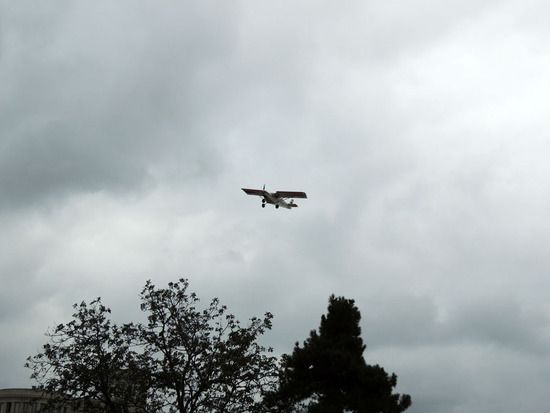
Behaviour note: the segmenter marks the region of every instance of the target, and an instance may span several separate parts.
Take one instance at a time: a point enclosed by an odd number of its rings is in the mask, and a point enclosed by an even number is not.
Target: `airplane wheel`
[[[275,206],[277,210],[279,207],[279,205],[278,205]]]
[[[262,203],[262,208],[265,208],[265,203]]]

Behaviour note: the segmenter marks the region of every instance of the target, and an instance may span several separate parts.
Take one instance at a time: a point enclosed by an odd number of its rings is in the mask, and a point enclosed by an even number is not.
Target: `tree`
[[[49,339],[49,343],[45,344],[42,352],[32,357],[28,357],[25,366],[33,370],[31,377],[39,382],[37,388],[51,396],[50,404],[56,408],[63,405],[69,405],[73,408],[91,412],[97,411],[115,413],[125,413],[131,410],[140,412],[145,410],[144,397],[148,384],[145,378],[136,367],[137,363],[137,354],[131,348],[133,326],[129,324],[119,327],[108,320],[111,310],[103,305],[99,297],[88,305],[84,302],[72,306],[77,310],[73,315],[73,320],[66,324],[59,324],[54,328],[47,331],[46,335]]]
[[[256,340],[271,327],[272,314],[268,313],[261,319],[253,316],[245,327],[215,298],[203,311],[197,309],[199,300],[195,293],[188,293],[188,280],[181,279],[164,289],[158,289],[148,280],[141,293],[141,309],[147,313],[147,323],[116,325],[110,321],[111,310],[103,305],[99,298],[88,304],[73,305],[76,310],[71,321],[48,330],[46,334],[49,340],[39,354],[27,358],[26,366],[33,370],[31,377],[37,380],[38,388],[50,396],[50,409],[55,410],[67,404],[74,410],[116,413],[140,413],[165,411],[183,413],[224,413],[261,411],[263,393],[273,388],[277,373],[277,359],[269,354],[272,350],[261,346]]]
[[[257,343],[256,339],[271,327],[272,314],[266,313],[263,319],[253,317],[247,327],[242,327],[233,315],[226,314],[227,308],[219,303],[219,299],[213,299],[208,307],[200,312],[196,307],[199,300],[194,293],[187,293],[188,281],[182,278],[177,283],[169,283],[167,289],[158,289],[148,280],[141,294],[142,301],[141,309],[148,313],[148,324],[140,326],[139,334],[149,364],[147,368],[154,380],[154,387],[159,391],[158,395],[172,412],[189,413],[216,412],[221,413],[252,411],[261,409],[260,395],[271,387],[276,374],[276,359],[265,354],[270,351]]]
[[[361,338],[360,313],[353,300],[330,296],[327,315],[322,315],[319,331],[313,330],[301,348],[297,342],[291,355],[283,355],[278,389],[266,396],[266,404],[275,412],[309,412],[340,413],[344,412],[365,413],[401,413],[411,405],[411,397],[407,395],[391,394],[397,383],[397,378],[395,374],[388,375],[380,365],[368,365],[362,356],[366,346]]]

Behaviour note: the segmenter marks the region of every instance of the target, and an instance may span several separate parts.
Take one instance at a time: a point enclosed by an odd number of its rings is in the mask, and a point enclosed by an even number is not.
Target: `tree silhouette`
[[[149,314],[147,325],[140,326],[140,336],[149,364],[147,369],[152,375],[158,394],[171,411],[182,413],[222,412],[235,413],[260,409],[259,396],[270,387],[276,377],[276,359],[263,353],[272,351],[259,345],[256,341],[258,337],[271,327],[272,314],[266,313],[263,319],[253,317],[245,328],[231,315],[226,313],[227,308],[219,303],[219,299],[213,299],[208,307],[201,311],[195,309],[199,298],[193,293],[187,293],[188,281],[181,278],[177,283],[169,283],[167,289],[157,289],[149,280],[141,293],[142,300],[141,309]]]
[[[43,346],[43,351],[32,357],[28,357],[25,366],[33,370],[31,378],[36,379],[38,383],[37,389],[42,390],[50,396],[49,403],[52,410],[68,404],[74,410],[94,412],[125,413],[131,411],[146,411],[145,396],[149,383],[146,375],[142,375],[137,367],[137,354],[132,348],[133,326],[130,324],[120,327],[110,322],[109,317],[112,311],[103,305],[99,297],[88,305],[84,302],[72,306],[77,310],[73,315],[73,320],[66,324],[59,324],[54,328],[47,331],[46,335],[50,341]]]
[[[363,358],[363,353],[366,348],[361,338],[360,313],[353,300],[330,296],[327,315],[322,315],[319,332],[313,329],[301,348],[297,342],[292,354],[283,356],[278,389],[266,397],[266,404],[275,412],[314,412],[340,413],[344,412],[367,413],[401,413],[411,405],[411,397],[407,395],[392,394],[397,382],[396,374],[388,375],[380,365],[368,365]]]
[[[147,324],[125,324],[120,327],[110,321],[111,310],[103,305],[99,298],[88,304],[74,305],[73,320],[66,324],[60,324],[46,333],[49,340],[39,354],[27,358],[26,367],[33,369],[31,377],[39,382],[36,387],[50,396],[49,406],[52,412],[65,405],[76,411],[119,413],[165,412],[190,413],[219,413],[254,412],[262,409],[261,398],[264,392],[273,388],[277,373],[277,359],[269,354],[272,350],[257,344],[258,337],[271,327],[272,314],[268,313],[261,319],[253,316],[245,327],[215,298],[202,310],[198,309],[199,300],[195,293],[188,293],[188,280],[181,280],[169,283],[167,288],[158,289],[148,280],[141,293],[141,310],[147,313]]]

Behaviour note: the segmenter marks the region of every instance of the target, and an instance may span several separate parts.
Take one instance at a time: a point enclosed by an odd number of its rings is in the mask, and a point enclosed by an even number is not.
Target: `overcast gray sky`
[[[317,328],[331,293],[353,298],[361,311],[366,360],[399,375],[398,390],[414,397],[410,413],[493,413],[509,411],[540,413],[550,403],[550,306],[549,302],[550,188],[550,48],[549,3],[541,1],[321,1],[223,2],[151,1],[35,2],[2,0],[0,4],[0,308],[0,388],[32,386],[24,359],[40,350],[47,327],[70,320],[73,303],[99,297],[112,308],[114,321],[125,322],[140,319],[138,294],[148,278],[159,287],[184,276],[204,303],[217,296],[241,320],[270,311],[275,315],[273,330],[264,338],[280,355]],[[260,208],[260,198],[246,196],[239,188],[264,186],[272,190],[301,190],[309,195],[294,210]]]

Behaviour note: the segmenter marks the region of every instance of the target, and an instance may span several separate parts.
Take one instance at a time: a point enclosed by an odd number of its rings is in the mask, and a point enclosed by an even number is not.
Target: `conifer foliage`
[[[407,395],[394,394],[393,390],[398,382],[395,374],[389,375],[380,365],[368,365],[363,357],[366,346],[361,338],[360,313],[353,300],[330,295],[327,315],[322,316],[319,331],[313,330],[301,346],[297,342],[292,354],[283,356],[278,390],[270,394],[265,400],[273,412],[341,413],[345,412],[364,413],[401,413],[411,405],[411,397]]]

